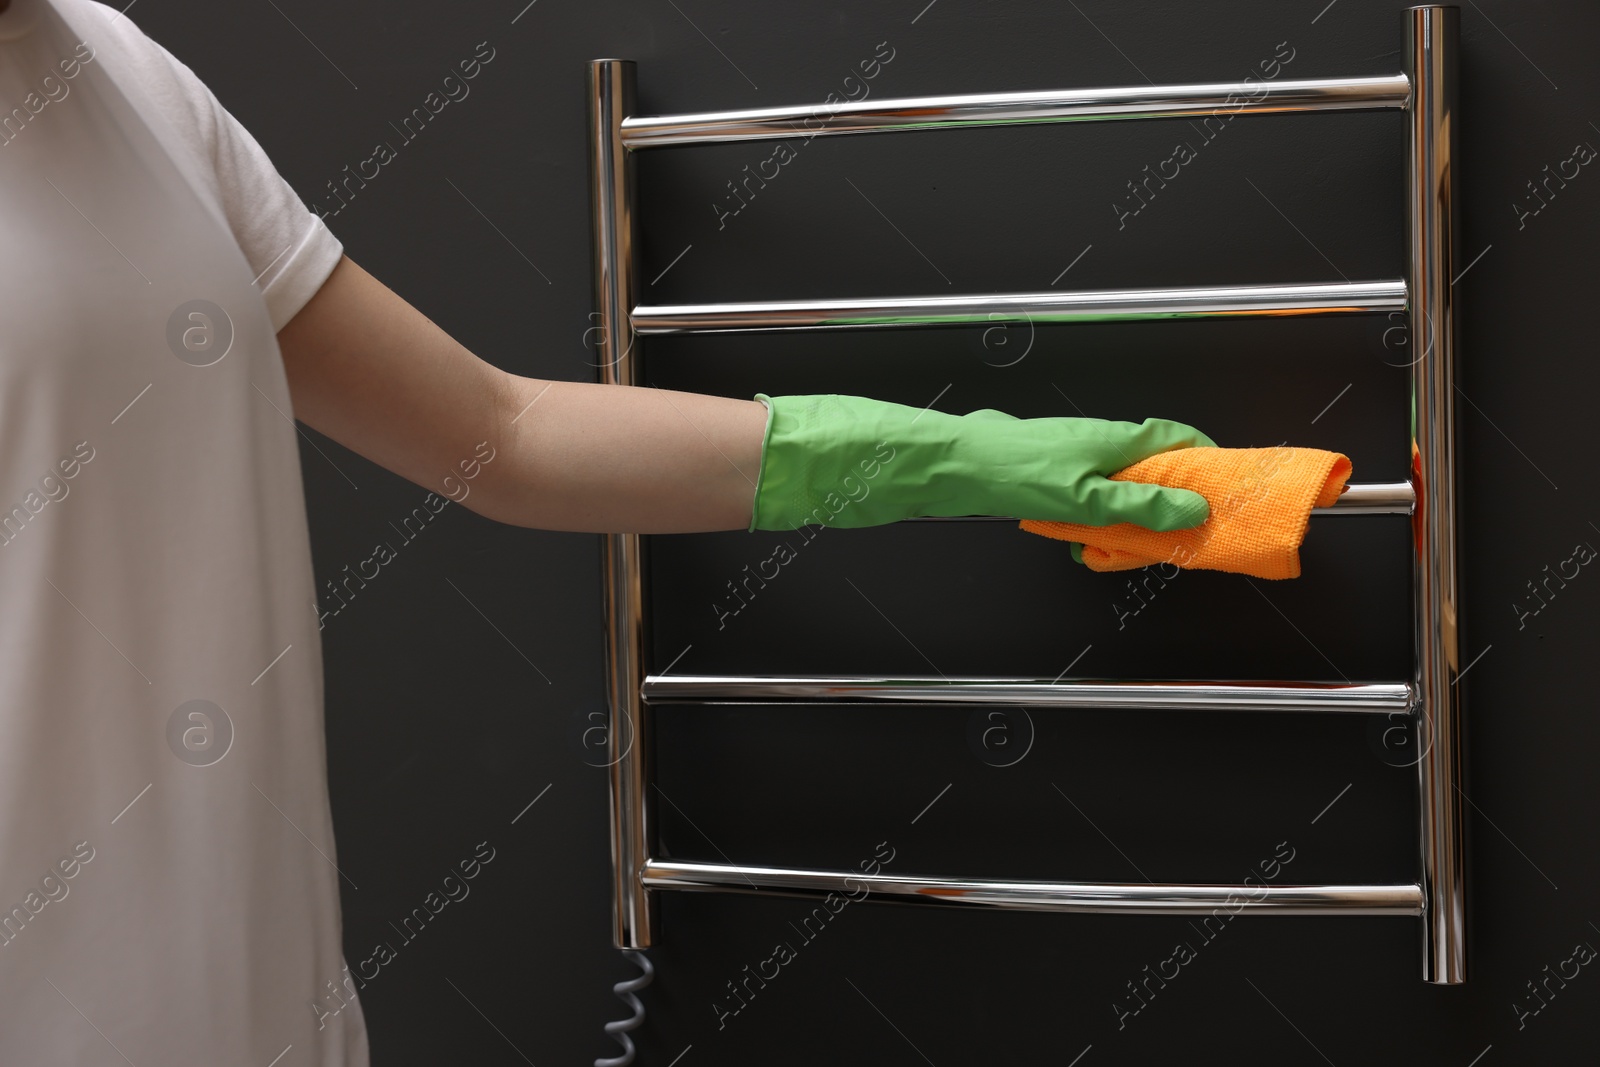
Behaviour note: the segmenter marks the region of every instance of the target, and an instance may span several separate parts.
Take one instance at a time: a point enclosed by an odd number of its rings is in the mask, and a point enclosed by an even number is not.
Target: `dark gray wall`
[[[1534,1016],[1527,984],[1600,937],[1592,765],[1600,732],[1590,691],[1600,583],[1586,568],[1534,616],[1526,584],[1600,537],[1588,448],[1597,388],[1590,301],[1600,218],[1600,176],[1587,166],[1536,215],[1519,217],[1529,182],[1600,138],[1599,12],[1588,2],[1486,0],[1464,6],[1461,115],[1463,536],[1470,871],[1470,983],[1455,989],[1421,983],[1416,920],[1246,917],[1207,940],[1186,919],[980,913],[856,904],[808,942],[795,931],[805,903],[707,894],[668,897],[640,1063],[670,1064],[1205,1062],[1494,1064],[1575,1061],[1593,1047],[1600,978],[1581,970]],[[172,1],[139,5],[133,17],[202,75],[310,203],[331,204],[325,185],[355,164],[483,41],[495,50],[465,99],[451,104],[329,223],[357,260],[484,358],[523,375],[593,380],[583,63],[604,55],[638,60],[642,109],[652,113],[821,101],[887,41],[894,57],[869,84],[874,95],[1229,80],[1292,48],[1279,78],[1387,74],[1398,70],[1403,4],[1373,0],[1139,4],[942,1],[807,4],[491,2],[216,5]],[[325,628],[330,770],[345,890],[346,952],[353,965],[383,940],[401,947],[363,991],[377,1064],[578,1064],[615,1051],[601,1024],[624,1013],[607,985],[634,972],[611,948],[604,773],[586,763],[577,730],[603,704],[597,536],[517,530],[450,507]],[[738,214],[718,220],[726,184],[773,152],[763,143],[647,153],[640,159],[643,272],[649,301],[1401,277],[1403,118],[1389,113],[1246,118],[1206,142],[1185,122],[1024,127],[812,141]],[[887,841],[894,871],[1122,880],[1234,880],[1293,850],[1277,881],[1414,878],[1414,773],[1382,762],[1367,723],[1331,717],[1035,713],[1033,747],[1012,767],[989,766],[969,741],[969,717],[949,710],[844,708],[815,711],[673,710],[659,716],[660,844],[669,856],[856,866]],[[890,671],[1098,676],[1399,678],[1411,662],[1405,519],[1314,519],[1299,581],[1267,582],[1209,572],[1184,573],[1119,626],[1126,577],[1087,573],[1058,545],[1000,525],[940,524],[824,532],[720,630],[713,605],[779,538],[735,533],[650,540],[653,666],[688,671]],[[1289,443],[1345,451],[1360,482],[1405,477],[1407,374],[1379,318],[808,336],[651,339],[643,355],[650,384],[729,394],[842,391],[961,412],[1184,419],[1229,447]],[[303,451],[319,582],[369,554],[425,492],[310,433]],[[391,927],[483,840],[497,850],[471,891],[408,944]],[[797,950],[780,975],[719,1029],[714,1003],[782,940]],[[1113,205],[1182,138],[1198,156],[1121,227]],[[1120,1029],[1115,1004],[1186,940],[1195,957]]]

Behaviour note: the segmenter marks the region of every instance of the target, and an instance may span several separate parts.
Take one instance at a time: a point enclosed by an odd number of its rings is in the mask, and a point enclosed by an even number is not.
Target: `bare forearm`
[[[551,530],[653,533],[748,529],[767,411],[761,402],[641,387],[531,379],[504,373],[478,357],[346,256],[316,294],[278,335],[296,417],[374,462],[497,521]]]
[[[484,464],[463,504],[497,521],[543,529],[594,532],[663,533],[745,529],[749,526],[767,414],[761,402],[654,388],[503,376],[493,460]]]

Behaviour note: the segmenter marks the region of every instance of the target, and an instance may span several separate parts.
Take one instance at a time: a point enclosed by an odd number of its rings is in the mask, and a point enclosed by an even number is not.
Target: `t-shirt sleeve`
[[[214,174],[218,196],[233,233],[261,288],[275,333],[288,323],[321,287],[343,255],[343,246],[321,217],[309,208],[278,171],[260,144],[223,105],[191,69],[136,26],[127,16],[103,3],[84,1],[105,24],[131,69],[185,143],[193,148],[207,177]]]

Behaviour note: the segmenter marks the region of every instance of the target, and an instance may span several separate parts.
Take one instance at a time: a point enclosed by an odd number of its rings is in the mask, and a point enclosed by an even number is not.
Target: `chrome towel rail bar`
[[[1402,109],[1408,104],[1410,83],[1405,74],[1376,77],[1240,82],[951,95],[661,116],[626,116],[618,124],[620,143],[627,149],[794,137],[797,133],[827,135],[1025,123],[1170,118],[1216,118],[1218,113],[1278,113],[1335,110]]]

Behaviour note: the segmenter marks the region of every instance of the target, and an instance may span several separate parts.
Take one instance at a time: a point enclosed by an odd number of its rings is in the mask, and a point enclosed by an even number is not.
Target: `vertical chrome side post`
[[[1423,978],[1431,983],[1452,985],[1465,982],[1465,863],[1459,782],[1462,774],[1460,690],[1455,683],[1460,670],[1457,542],[1458,492],[1455,431],[1457,309],[1452,284],[1459,270],[1457,173],[1459,8],[1451,6],[1418,6],[1405,10],[1405,72],[1413,84],[1407,115],[1407,214],[1414,483],[1417,503],[1413,516],[1413,571],[1416,683],[1419,694],[1419,743],[1424,751],[1418,763],[1421,881],[1425,896],[1423,923]]]
[[[614,879],[614,944],[619,948],[647,948],[653,943],[653,896],[643,887],[642,870],[648,856],[650,817],[646,789],[649,748],[641,689],[644,673],[641,548],[638,534],[606,534],[603,542],[602,581],[606,611],[605,654],[608,720],[611,850]],[[637,339],[630,320],[639,290],[635,217],[635,160],[620,138],[622,120],[635,111],[636,68],[633,60],[603,59],[589,62],[588,98],[594,262],[594,305],[598,310],[600,381],[605,384],[637,385]]]

